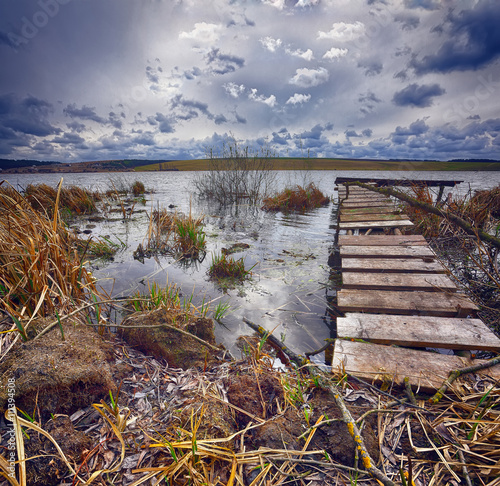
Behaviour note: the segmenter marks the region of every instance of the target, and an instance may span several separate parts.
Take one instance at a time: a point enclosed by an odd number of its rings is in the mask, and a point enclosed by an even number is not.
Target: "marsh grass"
[[[56,200],[59,194],[57,209],[65,211],[70,214],[82,215],[89,214],[97,211],[97,203],[102,200],[102,195],[98,192],[75,186],[71,186],[67,188],[62,187],[59,192],[54,188],[45,184],[38,184],[34,185],[30,184],[26,188],[24,195],[33,208],[39,211],[46,212],[51,218],[54,214]]]
[[[293,188],[286,188],[281,192],[273,196],[265,198],[264,197],[262,209],[269,211],[281,211],[285,212],[290,211],[302,211],[321,207],[327,205],[330,201],[312,182],[305,187],[298,185]]]
[[[140,181],[136,180],[131,186],[131,191],[134,196],[137,197],[144,194],[146,191],[144,184]]]
[[[227,254],[214,254],[212,257],[212,262],[207,272],[210,278],[222,283],[224,282],[229,283],[236,281],[241,282],[252,275],[251,271],[257,264],[253,265],[250,269],[246,269],[244,259],[242,258],[236,260]]]
[[[155,254],[171,254],[180,259],[194,259],[201,260],[205,257],[206,237],[203,227],[204,216],[197,217],[193,217],[191,211],[188,216],[178,213],[174,213],[170,212],[164,208],[159,208],[151,212],[149,225],[145,244],[140,246],[136,251],[136,255],[151,256]]]
[[[4,182],[0,188],[0,286],[1,292],[0,309],[21,321],[38,316],[53,314],[56,308],[60,314],[75,308],[79,302],[87,299],[89,292],[98,293],[91,275],[87,270],[75,247],[76,236],[65,228],[59,218],[59,203],[62,191],[60,185],[55,197],[51,218],[48,212],[34,209],[29,200]]]

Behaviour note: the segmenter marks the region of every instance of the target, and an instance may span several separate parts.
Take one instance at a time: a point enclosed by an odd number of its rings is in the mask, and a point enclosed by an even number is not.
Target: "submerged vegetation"
[[[251,276],[251,271],[255,266],[255,265],[248,269],[245,268],[245,263],[244,258],[234,259],[226,253],[213,254],[211,264],[207,272],[210,278],[222,283],[233,283],[236,281],[242,281]]]
[[[249,147],[242,147],[235,138],[230,138],[224,142],[221,151],[207,149],[208,167],[208,172],[198,175],[195,180],[195,186],[199,196],[205,198],[213,200],[222,205],[230,205],[242,200],[251,204],[255,204],[270,191],[276,178],[272,161],[275,155],[273,149],[263,145],[260,149],[255,150]]]
[[[305,187],[298,185],[293,188],[286,188],[276,195],[268,197],[264,199],[262,209],[269,211],[302,211],[321,207],[328,204],[330,201],[312,182]]]
[[[187,216],[176,212],[173,213],[163,208],[158,208],[151,213],[145,244],[140,244],[134,253],[134,258],[141,260],[156,254],[170,254],[180,259],[192,259],[201,260],[205,257],[206,238],[202,224],[204,217],[193,217],[191,213]]]

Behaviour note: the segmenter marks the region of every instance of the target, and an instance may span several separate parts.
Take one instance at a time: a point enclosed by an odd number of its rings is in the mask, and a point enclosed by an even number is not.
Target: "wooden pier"
[[[431,391],[441,386],[451,370],[482,362],[446,352],[431,352],[429,347],[441,350],[500,351],[500,341],[476,315],[478,308],[457,286],[422,236],[401,234],[402,229],[413,226],[412,222],[399,210],[391,199],[357,186],[339,186],[339,230],[345,230],[346,234],[340,234],[338,240],[342,270],[342,289],[337,293],[339,310],[345,312],[345,317],[337,318],[337,336],[332,367],[344,369],[352,375],[374,382],[402,385],[406,376],[412,385],[420,390]],[[500,365],[480,372],[500,379]],[[375,185],[383,185],[380,179]]]

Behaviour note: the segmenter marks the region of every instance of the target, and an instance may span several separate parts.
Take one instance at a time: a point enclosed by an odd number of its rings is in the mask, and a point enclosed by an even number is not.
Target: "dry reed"
[[[32,318],[36,315],[44,316],[57,310],[61,314],[74,307],[80,301],[85,300],[89,292],[97,293],[92,277],[75,249],[75,236],[60,223],[58,208],[62,191],[56,191],[53,209],[54,217],[49,217],[48,212],[35,210],[27,196],[23,197],[20,193],[4,183],[0,190],[0,287],[1,295],[0,306],[1,310],[19,319]]]
[[[269,211],[289,211],[306,210],[320,207],[328,204],[329,200],[312,182],[308,186],[304,187],[297,185],[294,189],[288,188],[275,195],[264,199],[262,209]]]

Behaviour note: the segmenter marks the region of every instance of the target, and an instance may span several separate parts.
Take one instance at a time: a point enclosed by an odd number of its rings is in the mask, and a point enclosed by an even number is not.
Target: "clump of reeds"
[[[439,235],[441,226],[441,218],[422,209],[414,206],[406,205],[404,211],[414,223],[416,232],[428,238],[431,237],[435,237]],[[433,198],[428,186],[415,185],[411,187],[412,196],[419,201],[433,205]]]
[[[293,188],[286,188],[281,192],[273,196],[268,197],[264,199],[262,209],[269,211],[297,211],[317,208],[329,204],[329,198],[324,195],[313,183],[311,183],[305,187],[298,185]]]
[[[203,228],[203,216],[199,217],[193,217],[190,212],[189,217],[179,213],[172,213],[163,208],[152,211],[151,214],[146,244],[140,246],[143,250],[145,256],[149,256],[153,254],[172,254],[182,259],[199,259],[204,253],[206,246],[205,234]]]
[[[53,210],[54,216],[50,218],[45,211],[35,210],[29,200],[11,187],[0,187],[0,287],[1,293],[0,308],[12,316],[21,319],[38,315],[44,316],[52,313],[56,310],[61,314],[77,305],[89,292],[97,294],[92,276],[86,269],[75,248],[75,235],[67,230],[60,222],[58,213],[61,189],[55,194]]]
[[[31,184],[27,186],[24,195],[34,209],[41,211],[46,211],[51,218],[54,214],[54,210],[58,194],[59,194],[58,205],[58,210],[65,210],[77,214],[89,214],[97,211],[97,204],[102,198],[99,192],[90,190],[76,186],[71,186],[67,188],[61,188],[59,192],[54,188],[45,184],[39,184],[33,185]]]
[[[135,181],[131,186],[131,191],[133,195],[137,197],[144,194],[145,192],[145,188],[144,184],[140,181]]]
[[[242,281],[250,276],[255,265],[248,269],[246,269],[244,259],[242,258],[236,260],[227,254],[214,254],[212,257],[212,261],[207,273],[208,273],[209,277],[218,281],[222,281],[227,279],[235,281]]]

